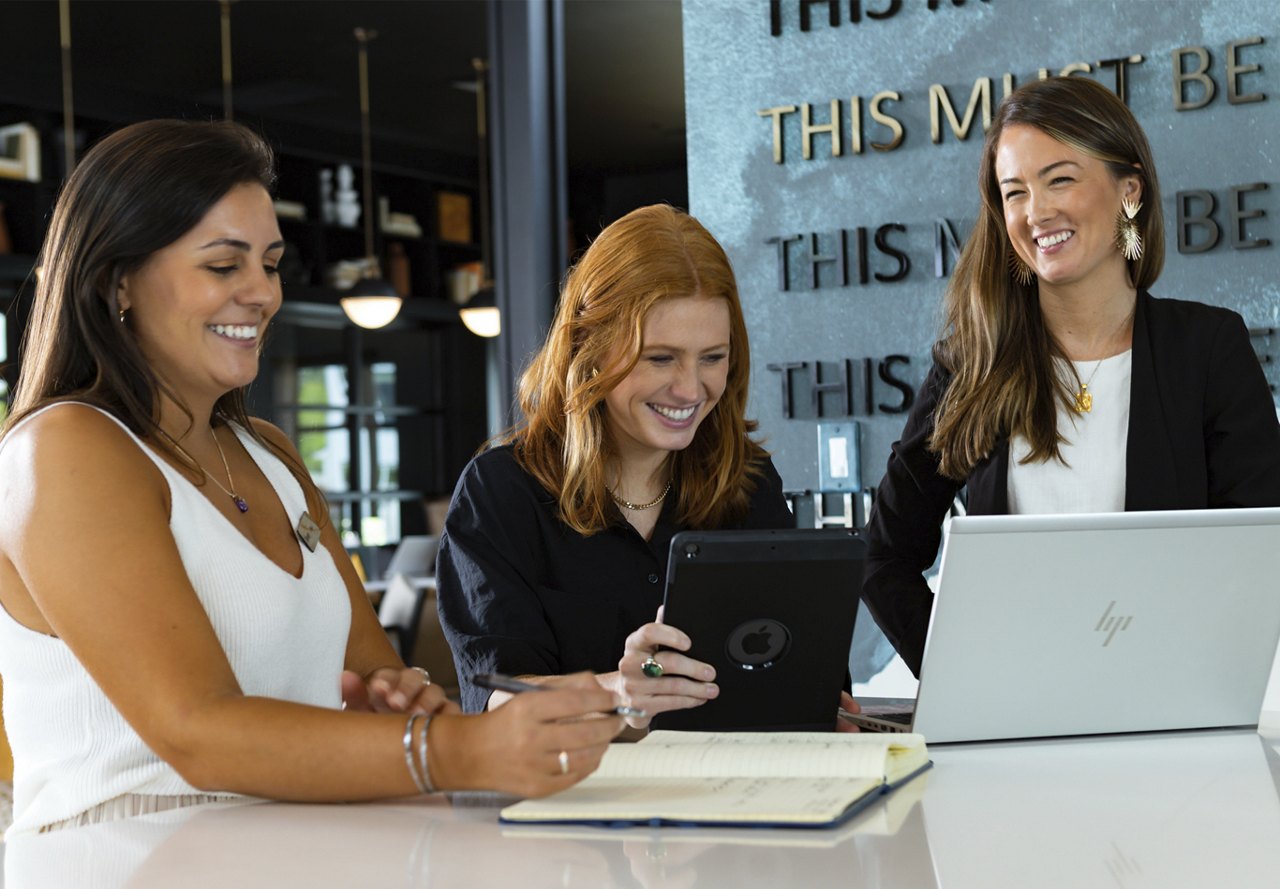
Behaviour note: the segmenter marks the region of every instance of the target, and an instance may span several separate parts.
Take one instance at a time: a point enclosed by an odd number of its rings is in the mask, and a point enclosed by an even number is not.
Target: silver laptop
[[[957,517],[949,526],[915,707],[865,700],[862,724],[882,730],[922,732],[931,743],[1088,734],[1256,725],[1280,636],[1280,508],[1040,516]]]

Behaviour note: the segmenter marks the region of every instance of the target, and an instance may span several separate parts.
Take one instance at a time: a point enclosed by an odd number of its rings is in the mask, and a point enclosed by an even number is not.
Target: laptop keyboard
[[[913,719],[913,714],[904,712],[885,712],[873,714],[875,718],[879,720],[909,727],[912,723]]]

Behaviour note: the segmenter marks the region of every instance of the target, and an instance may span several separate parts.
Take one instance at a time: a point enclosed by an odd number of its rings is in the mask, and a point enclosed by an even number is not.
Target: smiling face
[[[649,311],[643,324],[643,344],[637,364],[605,397],[607,426],[621,457],[642,459],[686,448],[693,442],[697,429],[725,392],[729,367],[730,341],[730,312],[725,299],[694,296],[662,300]]]
[[[1061,286],[1083,283],[1107,286],[1128,280],[1124,258],[1114,245],[1116,221],[1124,197],[1136,202],[1141,199],[1141,185],[1138,175],[1116,178],[1105,162],[1059,141],[1033,126],[1012,124],[1001,134],[996,152],[995,171],[1000,188],[1007,234],[1018,256],[1035,272],[1042,285]]]
[[[269,194],[260,184],[247,183],[236,186],[217,202],[196,225],[177,240],[151,255],[139,269],[127,275],[120,284],[119,303],[127,312],[127,323],[153,370],[193,408],[200,401],[213,401],[232,390],[249,384],[257,376],[260,345],[268,323],[281,304],[281,286],[277,269],[284,247]]]

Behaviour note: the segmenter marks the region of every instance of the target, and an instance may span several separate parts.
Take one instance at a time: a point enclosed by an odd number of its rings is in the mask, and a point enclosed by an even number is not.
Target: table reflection
[[[963,745],[935,750],[935,782],[922,807],[940,880],[947,886],[1129,887],[1275,886],[1280,864],[1280,760],[1272,743],[1254,732],[1205,732],[1105,737],[1017,744]]]
[[[834,830],[547,828],[499,825],[496,813],[505,800],[490,796],[384,804],[333,806],[250,803],[206,806],[15,839],[6,852],[4,889],[45,889],[64,886],[85,889],[141,889],[145,887],[356,887],[556,887],[560,889],[675,889],[702,885],[786,886],[831,884],[874,887],[903,885],[879,877],[896,871],[877,862],[879,855],[919,862],[922,879],[910,885],[933,888],[930,858],[919,802],[927,784],[927,774],[898,791],[886,805],[873,807]]]
[[[254,803],[209,806],[15,839],[5,853],[5,889],[145,889],[149,887],[432,887],[519,887],[523,889],[682,889],[718,885],[744,889],[834,885],[878,889],[923,889],[1009,886],[1068,887],[1274,886],[1280,865],[1280,753],[1275,743],[1252,732],[1193,733],[938,747],[933,752],[936,767],[836,830],[640,828],[500,825],[497,811],[508,800],[491,795],[360,805],[301,805]]]

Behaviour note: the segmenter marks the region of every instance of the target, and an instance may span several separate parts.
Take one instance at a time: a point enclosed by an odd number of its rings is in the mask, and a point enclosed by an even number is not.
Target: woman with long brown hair
[[[87,153],[61,191],[40,256],[41,267],[12,414],[0,434],[0,654],[6,725],[15,760],[15,832],[66,828],[241,796],[310,801],[368,800],[445,789],[488,788],[534,796],[565,788],[594,769],[621,721],[605,715],[617,701],[588,676],[482,716],[462,716],[422,671],[405,667],[388,642],[297,451],[277,428],[246,415],[243,392],[257,374],[262,340],[283,299],[278,268],[284,248],[269,192],[275,176],[271,150],[253,131],[233,123],[147,121],[110,134]]]
[[[1027,84],[1005,98],[985,139],[979,173],[981,211],[945,295],[945,332],[934,348],[934,363],[900,439],[894,446],[869,524],[870,554],[863,596],[877,621],[914,672],[919,670],[933,600],[922,574],[936,559],[943,520],[960,488],[967,488],[968,514],[1097,512],[1280,505],[1280,429],[1269,390],[1240,315],[1222,308],[1150,295],[1164,260],[1164,226],[1156,166],[1142,129],[1123,102],[1107,88],[1083,77],[1063,77]]]
[[[681,654],[691,643],[679,629],[653,620],[662,598],[670,538],[681,529],[794,527],[778,475],[763,448],[749,437],[756,425],[745,418],[750,351],[734,275],[722,247],[695,219],[666,205],[635,210],[602,231],[569,275],[547,340],[521,379],[519,398],[524,420],[499,445],[478,455],[461,475],[446,523],[438,565],[440,614],[462,678],[464,709],[481,710],[506,700],[467,682],[476,673],[501,672],[532,679],[585,669],[595,673],[600,684],[649,716],[628,721],[640,728],[656,713],[702,704],[717,694],[712,667]]]

